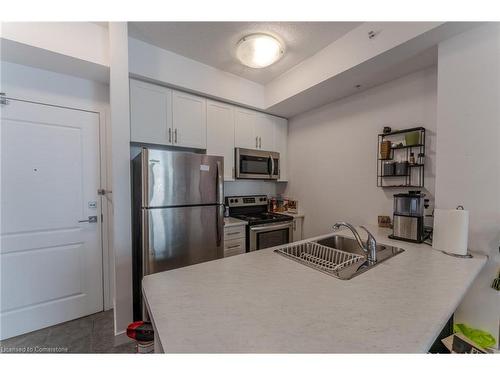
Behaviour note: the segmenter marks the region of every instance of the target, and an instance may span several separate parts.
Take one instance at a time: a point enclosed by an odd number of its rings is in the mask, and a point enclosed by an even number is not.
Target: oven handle
[[[276,225],[263,224],[249,227],[250,231],[254,232],[258,232],[276,230],[288,228],[291,228],[293,224],[293,221],[290,221],[283,224],[274,224]]]

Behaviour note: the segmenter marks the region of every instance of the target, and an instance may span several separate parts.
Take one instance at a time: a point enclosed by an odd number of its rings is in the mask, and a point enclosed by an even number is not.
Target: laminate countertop
[[[146,276],[143,281],[143,291],[155,332],[157,350],[169,353],[420,353],[427,351],[459,304],[468,289],[486,262],[486,256],[477,254],[471,259],[455,258],[434,250],[429,245],[408,243],[388,239],[389,230],[370,228],[378,242],[403,248],[404,252],[349,280],[340,280],[274,253],[271,248]],[[320,239],[332,235],[328,234],[301,242]],[[349,231],[343,230],[338,233],[353,237]]]
[[[225,217],[224,220],[224,227],[229,227],[245,225],[247,224],[247,221],[246,221],[231,217]]]

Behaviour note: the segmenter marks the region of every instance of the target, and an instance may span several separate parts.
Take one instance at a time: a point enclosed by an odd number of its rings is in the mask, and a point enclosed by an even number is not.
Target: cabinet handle
[[[261,138],[259,135],[259,149],[261,149]]]
[[[174,131],[174,143],[177,143],[177,127]]]
[[[239,232],[230,232],[226,233],[226,235],[235,235],[241,233]]]
[[[230,249],[240,247],[239,243],[238,245],[236,245],[228,246],[227,249]]]
[[[170,143],[172,143],[172,130],[170,127],[168,130],[168,138],[169,136],[168,141]]]
[[[256,138],[256,146],[254,147],[258,148],[258,135]]]
[[[296,226],[296,220],[294,220],[293,223],[293,230],[295,231],[297,229]]]

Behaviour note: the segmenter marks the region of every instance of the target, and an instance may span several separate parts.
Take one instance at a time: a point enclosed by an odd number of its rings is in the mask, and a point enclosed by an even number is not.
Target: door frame
[[[109,193],[110,180],[108,177],[108,144],[109,110],[103,105],[93,105],[91,109],[74,107],[70,105],[63,105],[49,102],[41,95],[32,95],[23,93],[23,90],[13,90],[14,95],[9,95],[9,91],[7,87],[4,98],[8,101],[14,100],[43,105],[86,112],[94,113],[98,115],[99,122],[98,127],[98,146],[99,154],[98,173],[99,187]],[[111,248],[111,237],[109,231],[111,227],[112,209],[111,201],[107,194],[97,196],[100,204],[100,210],[101,222],[98,228],[98,233],[101,250],[102,294],[103,306],[103,310],[106,311],[113,308],[113,295],[112,268],[113,266]]]

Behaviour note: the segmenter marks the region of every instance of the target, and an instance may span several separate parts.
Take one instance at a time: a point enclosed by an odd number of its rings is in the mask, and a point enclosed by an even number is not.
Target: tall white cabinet
[[[279,181],[288,181],[287,151],[288,143],[288,123],[286,119],[278,117],[273,116],[274,126],[274,146],[273,150],[280,153],[280,177]]]
[[[207,154],[220,156],[224,156],[224,180],[228,181],[234,179],[234,141],[235,129],[234,125],[235,121],[235,107],[224,103],[208,100],[207,103]]]

